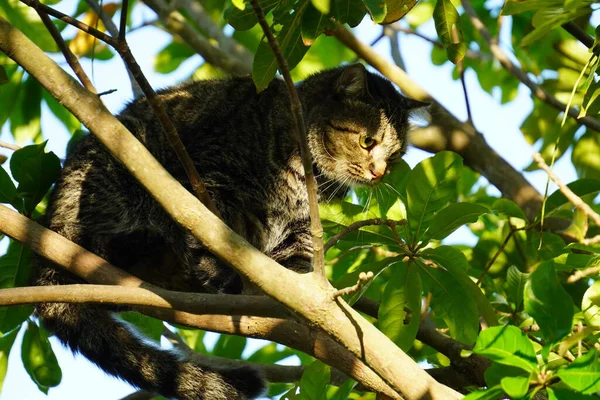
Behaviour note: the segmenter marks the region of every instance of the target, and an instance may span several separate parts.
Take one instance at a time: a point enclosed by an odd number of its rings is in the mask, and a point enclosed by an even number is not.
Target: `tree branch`
[[[156,288],[128,287],[108,285],[80,284],[71,285],[24,287],[0,289],[0,306],[7,306],[42,303],[81,303],[114,304],[130,306],[140,306],[170,309],[205,315],[219,314],[234,315],[246,315],[279,318],[288,318],[289,314],[272,299],[262,296],[211,294],[179,292]]]
[[[60,33],[47,14],[43,11],[39,9],[35,9],[42,21],[61,51],[67,62],[82,84],[92,93],[97,94],[97,91],[81,66],[77,58],[65,43]]]
[[[458,393],[438,383],[421,369],[414,361],[398,348],[384,335],[341,300],[331,301],[332,286],[311,274],[298,274],[283,267],[253,247],[229,228],[192,195],[160,165],[144,147],[104,106],[97,97],[92,95],[69,76],[25,36],[5,20],[0,17],[0,50],[20,65],[80,120],[153,196],[156,200],[177,223],[201,241],[205,248],[227,263],[269,295],[324,332],[323,336],[331,335],[333,344],[337,341],[357,358],[362,360],[393,389],[410,400],[427,396],[433,400],[460,398]],[[169,310],[159,310],[168,316]]]
[[[211,45],[209,41],[201,37],[200,33],[188,23],[183,15],[176,11],[172,11],[165,1],[161,0],[144,0],[145,4],[157,13],[161,21],[170,32],[177,35],[195,51],[205,59],[205,61],[227,72],[238,75],[248,74],[252,69],[243,61],[241,61],[227,52]]]
[[[313,266],[315,274],[326,281],[324,269],[323,231],[319,213],[317,185],[313,170],[313,162],[311,153],[308,144],[307,133],[303,116],[302,106],[289,71],[288,65],[277,40],[274,36],[267,22],[262,8],[257,0],[250,0],[255,14],[266,38],[279,66],[279,70],[283,77],[286,84],[291,106],[291,111],[294,117],[296,138],[299,146],[304,171],[310,211],[311,229],[311,233],[313,245]]]
[[[532,94],[545,103],[561,111],[566,111],[567,105],[561,102],[551,94],[530,79],[526,72],[515,66],[498,45],[485,26],[478,17],[469,0],[461,0],[465,12],[470,18],[474,26],[487,43],[492,53],[504,68],[508,71],[531,90]],[[578,118],[579,112],[571,106],[568,110],[568,115],[575,119],[577,123],[584,125],[587,127],[600,132],[600,121],[589,116]]]
[[[542,157],[539,153],[534,153],[533,158],[540,168],[546,172],[551,180],[555,182],[561,192],[576,208],[578,208],[584,212],[586,216],[592,219],[596,225],[600,227],[600,215],[597,213],[568,187],[559,178],[547,165]]]
[[[356,53],[368,63],[393,82],[407,95],[417,100],[431,102],[430,111],[436,118],[428,127],[414,130],[411,140],[416,147],[432,152],[438,152],[444,150],[451,150],[462,156],[466,164],[484,176],[506,196],[516,202],[530,219],[534,219],[541,208],[542,202],[542,197],[530,183],[487,144],[483,136],[471,126],[460,121],[407,76],[405,72],[376,53],[373,49],[361,42],[347,29],[341,26],[333,32],[337,39]]]
[[[324,251],[326,252],[338,242],[351,233],[360,229],[365,226],[382,225],[386,225],[394,232],[396,237],[395,228],[398,226],[402,226],[406,225],[407,221],[405,220],[389,220],[378,218],[374,218],[372,219],[364,220],[355,222],[346,227],[336,235],[330,238],[324,246]],[[405,244],[399,239],[399,245]],[[409,252],[407,248],[407,252]]]
[[[236,40],[229,37],[224,34],[222,27],[216,24],[209,15],[207,15],[200,2],[191,0],[175,0],[175,6],[178,5],[186,11],[191,21],[205,33],[207,37],[217,41],[221,50],[231,57],[239,61],[239,63],[245,66],[249,72],[252,66],[254,55]]]
[[[92,10],[97,14],[112,37],[118,37],[119,31],[109,15],[105,12],[95,0],[85,0]],[[134,98],[140,97],[143,93],[139,85],[127,67],[127,65],[123,59],[131,85]]]
[[[126,16],[127,10],[122,11],[121,26],[118,41],[97,30],[42,4],[37,0],[20,0],[24,3],[37,10],[41,9],[46,12],[70,23],[80,29],[106,42],[116,49],[131,73],[141,88],[147,100],[163,128],[168,140],[181,163],[192,186],[192,190],[200,201],[208,207],[215,215],[220,216],[219,212],[211,198],[206,188],[202,182],[193,162],[190,157],[173,124],[167,114],[162,102],[156,93],[152,88],[135,59],[125,39]],[[127,0],[124,0],[124,6],[127,7]]]

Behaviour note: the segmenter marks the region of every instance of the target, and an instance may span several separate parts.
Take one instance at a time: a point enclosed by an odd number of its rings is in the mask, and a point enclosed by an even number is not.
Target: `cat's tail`
[[[37,313],[42,319],[44,326],[52,332],[74,352],[79,352],[109,374],[119,377],[139,388],[170,398],[185,400],[247,400],[258,396],[264,391],[264,382],[259,372],[252,368],[246,367],[218,371],[202,367],[174,352],[161,348],[140,337],[125,323],[118,319],[116,315],[101,306],[86,304],[44,303],[37,306]]]

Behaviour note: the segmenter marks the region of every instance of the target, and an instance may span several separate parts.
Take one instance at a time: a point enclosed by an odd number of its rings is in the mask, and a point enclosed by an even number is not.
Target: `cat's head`
[[[349,66],[322,72],[310,77],[300,85],[299,90],[303,104],[308,133],[309,145],[317,168],[327,180],[335,180],[348,186],[374,185],[379,182],[392,165],[403,156],[406,150],[409,125],[408,118],[411,110],[427,104],[403,97],[388,80],[378,75],[368,72],[361,63]]]

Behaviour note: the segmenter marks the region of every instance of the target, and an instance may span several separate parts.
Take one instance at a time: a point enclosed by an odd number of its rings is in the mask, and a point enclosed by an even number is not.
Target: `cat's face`
[[[410,109],[415,107],[418,103],[401,96],[390,83],[383,78],[366,71],[362,65],[357,64],[329,73],[327,77],[316,76],[313,82],[307,80],[307,85],[325,84],[323,77],[328,79],[328,87],[321,99],[313,98],[308,108],[306,116],[310,147],[317,167],[327,180],[335,180],[347,186],[373,185],[379,182],[394,163],[404,155],[407,145],[408,116]]]

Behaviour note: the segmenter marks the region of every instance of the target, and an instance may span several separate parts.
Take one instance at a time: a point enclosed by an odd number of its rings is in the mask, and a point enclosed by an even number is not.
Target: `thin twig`
[[[461,85],[462,86],[467,114],[467,122],[475,128],[474,124],[468,92],[466,84],[465,75],[465,70],[463,61],[462,60],[458,62],[457,67],[460,75]]]
[[[389,38],[390,46],[390,50],[391,56],[395,64],[400,68],[406,71],[406,66],[402,57],[399,46],[399,36],[397,30],[388,25],[384,27],[384,34]]]
[[[590,267],[582,270],[578,270],[571,275],[567,278],[567,283],[571,284],[576,282],[580,280],[600,273],[600,265],[595,265],[597,266]]]
[[[128,0],[122,0],[121,12],[120,19],[120,23],[118,39],[121,43],[125,42],[126,38],[126,27],[127,23],[128,5]]]
[[[21,149],[21,147],[15,144],[11,144],[6,142],[0,141],[0,147],[11,150],[16,151],[20,149]]]
[[[503,252],[506,246],[515,232],[516,231],[511,229],[511,230],[507,235],[505,239],[499,248],[490,260],[484,269],[477,281],[477,285],[481,285],[482,282],[485,276],[488,272],[496,260],[499,255]]]
[[[47,13],[37,8],[36,10],[42,21],[61,51],[67,62],[80,81],[86,89],[95,94],[97,93],[96,89],[87,75],[81,66],[77,58],[65,43],[60,33],[49,17]]]
[[[340,240],[341,240],[349,234],[360,229],[365,226],[384,225],[390,227],[391,231],[397,233],[394,229],[398,226],[402,226],[406,225],[407,221],[405,220],[388,220],[380,218],[371,219],[360,221],[355,222],[350,225],[346,227],[340,232],[334,236],[330,238],[324,246],[325,253],[332,247]],[[400,239],[398,244],[402,245],[403,243]]]
[[[394,30],[408,35],[412,35],[417,37],[427,42],[440,49],[444,49],[444,45],[439,41],[431,38],[411,28],[402,27],[399,23],[395,23],[390,25],[386,26]],[[480,53],[469,49],[466,50],[465,57],[471,59],[485,60],[489,59],[489,55]]]
[[[334,300],[342,296],[346,296],[358,292],[365,285],[371,280],[373,279],[374,275],[372,271],[362,272],[359,274],[357,283],[355,285],[338,290],[331,295]]]
[[[597,213],[568,187],[559,178],[547,165],[542,157],[538,152],[533,155],[534,162],[535,160],[538,166],[546,172],[551,180],[555,182],[561,192],[574,206],[580,209],[600,227],[600,215]]]
[[[110,17],[95,0],[85,0],[92,10],[98,15],[100,19],[103,23],[106,29],[112,37],[118,37],[119,33],[119,30]],[[143,93],[137,82],[127,67],[126,69],[129,78],[134,98],[140,97]],[[109,93],[103,92],[103,94],[99,94],[99,96]],[[125,68],[127,66],[125,63]]]
[[[291,109],[294,119],[297,138],[299,145],[305,177],[310,211],[311,227],[311,233],[314,253],[313,260],[313,267],[316,274],[321,277],[325,278],[324,267],[324,259],[323,232],[319,214],[317,185],[313,171],[313,163],[312,158],[308,144],[306,129],[302,112],[302,106],[290,74],[287,62],[282,52],[278,42],[274,36],[267,22],[262,8],[257,0],[250,0],[256,16],[266,38],[276,58],[282,75],[286,84],[291,104]]]
[[[118,44],[117,40],[106,34],[63,13],[41,3],[37,0],[20,0],[21,2],[38,11],[42,11],[71,25],[85,32],[110,45],[111,47],[116,48]]]
[[[587,32],[580,27],[574,22],[570,21],[562,25],[562,28],[568,32],[585,46],[590,49],[594,46],[594,38],[590,36]],[[600,50],[598,47],[597,49],[594,49],[595,54],[599,56]]]
[[[492,53],[504,68],[508,71],[531,90],[532,94],[544,102],[561,111],[565,111],[566,105],[559,100],[536,83],[522,70],[515,65],[503,51],[482,22],[473,8],[469,0],[461,0],[465,12],[470,18],[474,26],[487,43]],[[578,118],[579,111],[572,107],[568,108],[568,115],[575,119],[579,123],[600,132],[600,121],[589,116]]]

